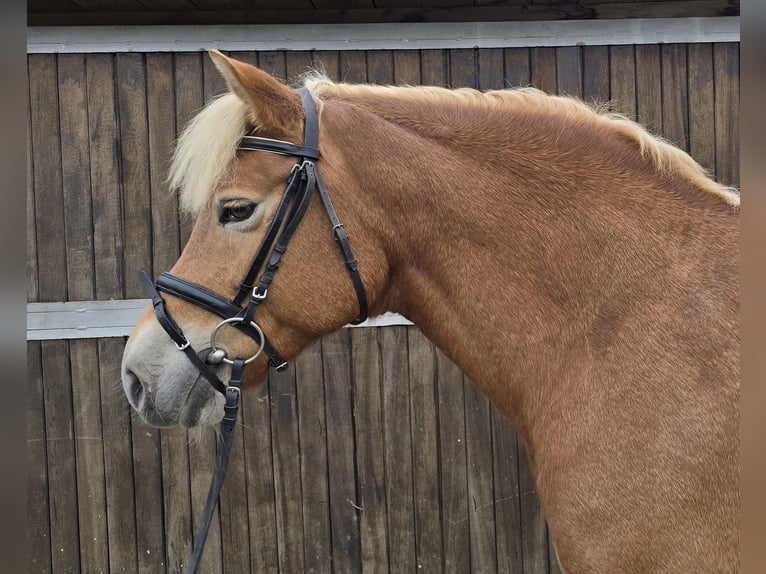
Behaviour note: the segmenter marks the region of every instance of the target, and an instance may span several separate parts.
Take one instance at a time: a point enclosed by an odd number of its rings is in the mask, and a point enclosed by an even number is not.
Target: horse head
[[[231,91],[213,101],[191,121],[177,142],[170,173],[170,184],[180,191],[182,205],[196,217],[188,242],[170,274],[162,274],[155,288],[151,281],[144,281],[153,300],[142,315],[126,345],[122,366],[122,383],[129,402],[147,423],[158,426],[191,426],[217,423],[223,415],[223,389],[235,357],[248,358],[245,385],[263,380],[269,366],[280,367],[313,340],[367,314],[367,293],[373,294],[385,273],[381,263],[358,269],[354,253],[367,262],[382,253],[374,239],[364,233],[349,206],[359,201],[344,202],[336,214],[327,190],[341,190],[353,196],[357,185],[339,170],[344,161],[318,127],[321,105],[307,91],[302,95],[261,70],[213,51],[210,55]],[[353,236],[355,252],[351,252],[348,235]]]

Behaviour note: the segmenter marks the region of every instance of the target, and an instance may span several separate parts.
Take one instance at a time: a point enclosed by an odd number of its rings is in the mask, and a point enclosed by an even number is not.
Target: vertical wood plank
[[[477,60],[478,74],[478,82],[477,86],[481,91],[502,89],[505,87],[503,50],[499,48],[485,49],[478,50]]]
[[[363,83],[367,81],[367,53],[363,51],[342,51],[339,56],[340,70],[340,81],[347,83]]]
[[[136,551],[136,524],[137,506],[142,507],[142,500],[137,504],[134,495],[134,483],[131,422],[132,410],[120,387],[120,369],[121,359],[124,348],[124,340],[119,338],[106,338],[98,340],[100,389],[102,398],[101,415],[103,423],[104,462],[107,520],[109,543],[109,572],[137,572],[138,562]],[[136,424],[144,424],[137,420]]]
[[[108,540],[106,506],[106,490],[104,473],[103,436],[102,432],[100,387],[98,375],[98,360],[97,341],[92,339],[70,340],[70,352],[73,400],[74,430],[76,451],[77,489],[81,562],[86,570],[108,572]]]
[[[711,173],[715,173],[715,111],[714,98],[715,92],[713,78],[713,57],[712,44],[690,44],[688,48],[689,122],[689,152],[697,161]]]
[[[204,102],[206,103],[218,96],[228,91],[225,81],[214,65],[209,55],[203,53],[202,58],[202,67],[203,89]],[[270,70],[263,68],[267,71]]]
[[[687,86],[688,76],[685,44],[666,44],[661,47],[662,60],[663,112],[663,135],[670,141],[681,149],[689,151],[689,104]]]
[[[635,60],[634,46],[610,46],[610,97],[611,109],[634,119],[636,118],[636,105],[635,101],[636,89]]]
[[[177,53],[173,55],[174,61],[175,124],[176,128],[175,137],[178,137],[184,128],[192,118],[203,107],[203,90],[202,57],[208,57],[198,53]],[[187,243],[193,223],[193,216],[179,208],[179,232],[181,249]],[[176,194],[177,201],[180,195],[176,190],[170,190]]]
[[[305,572],[302,496],[301,486],[299,433],[297,417],[297,395],[294,362],[283,373],[271,372],[269,377],[272,411],[272,440],[276,505],[276,525],[279,553],[280,572]]]
[[[124,247],[122,237],[122,212],[120,198],[120,147],[114,83],[113,55],[105,54],[88,54],[86,58],[88,122],[88,133],[90,160],[91,199],[93,214],[93,230],[95,293],[97,300],[123,298],[124,281],[123,270]]]
[[[63,301],[67,299],[66,286],[66,253],[64,221],[64,201],[61,177],[61,153],[60,149],[56,59],[54,55],[38,54],[28,56],[29,68],[30,101],[33,112],[31,116],[31,128],[33,147],[33,174],[35,185],[35,213],[47,215],[36,220],[38,271],[38,296],[40,301]],[[48,110],[44,115],[33,110]]]
[[[361,554],[362,572],[389,571],[388,560],[388,549],[389,545],[386,509],[386,483],[384,463],[384,450],[381,439],[384,434],[381,388],[381,361],[377,329],[369,328],[358,328],[351,331],[354,390],[354,411],[356,423],[356,448],[359,491]]]
[[[389,85],[393,83],[393,54],[391,50],[372,50],[367,52],[367,81],[373,84],[384,85]]]
[[[437,351],[437,379],[439,430],[439,454],[442,500],[442,534],[444,549],[444,571],[458,573],[470,571],[470,541],[467,487],[467,458],[465,446],[465,403],[464,399],[462,373],[441,351]]]
[[[448,82],[447,61],[447,50],[423,50],[420,52],[421,58],[421,81],[422,85],[428,85],[446,87]]]
[[[149,162],[149,180],[151,200],[152,232],[152,256],[154,277],[170,269],[178,258],[180,243],[178,221],[178,204],[176,196],[168,190],[166,181],[176,128],[175,123],[175,101],[173,75],[173,58],[171,53],[151,53],[146,55],[146,73],[147,77],[146,98]]]
[[[454,88],[465,87],[478,88],[478,71],[476,50],[471,49],[453,49],[449,51],[449,85]]]
[[[740,107],[739,99],[740,64],[739,43],[720,43],[714,45],[715,103],[716,143],[716,175],[719,182],[728,185],[739,186],[740,182],[739,157],[740,148],[739,139],[739,129]]]
[[[269,394],[269,382],[265,381],[257,388],[243,390],[241,400],[241,420],[245,430],[243,443],[245,452],[247,505],[249,520],[250,571],[276,574],[279,570],[277,539],[277,532],[275,527],[276,511],[273,459],[272,458],[271,413]]]
[[[415,539],[417,554],[417,568],[424,572],[442,572],[442,558],[443,549],[440,522],[441,511],[440,502],[438,443],[438,424],[436,394],[436,363],[434,346],[416,327],[408,327],[408,357],[410,388],[411,432],[413,439],[413,478],[415,525]]]
[[[311,71],[312,65],[312,57],[311,52],[306,51],[285,52],[285,65],[286,83],[291,86],[299,86],[301,77]]]
[[[582,57],[581,48],[576,46],[571,47],[562,47],[556,48],[556,60],[557,94],[566,95],[582,98],[583,92],[583,80]]]
[[[497,548],[497,573],[509,574],[521,572],[523,567],[522,548],[522,524],[520,520],[521,512],[519,484],[519,457],[516,434],[508,419],[503,416],[496,408],[491,407],[494,484],[494,493]]]
[[[336,51],[325,51],[320,50],[312,52],[312,68],[325,75],[330,79],[334,81],[340,81],[340,52]]]
[[[41,341],[42,373],[48,460],[49,498],[51,538],[52,572],[77,573],[81,571],[80,564],[76,467],[73,427],[73,421],[69,349],[68,342],[60,340]]]
[[[519,439],[518,443],[519,457],[519,476],[522,540],[523,574],[547,574],[549,570],[549,563],[547,533],[547,528],[538,497],[534,477],[528,459],[527,451],[523,441]]]
[[[602,105],[607,103],[610,97],[609,82],[610,78],[609,57],[609,48],[606,46],[584,46],[582,50],[583,82],[583,99],[587,102],[597,105]]]
[[[64,205],[67,280],[68,300],[88,300],[93,298],[94,288],[92,216],[91,211],[87,104],[85,66],[85,57],[80,54],[61,54],[58,58],[58,83]]]
[[[51,538],[48,497],[49,493],[43,388],[41,361],[41,342],[31,341],[27,343],[27,401],[26,424],[26,495],[27,499],[26,528],[27,532],[26,541],[27,572],[37,574],[49,574],[51,570]]]
[[[309,573],[332,573],[332,533],[330,516],[328,473],[327,426],[328,417],[332,423],[334,404],[325,404],[325,388],[323,379],[322,348],[320,342],[314,342],[295,359],[295,363],[298,397],[298,421],[300,441],[300,458],[302,493],[305,569]],[[326,415],[326,407],[330,411]]]
[[[29,84],[27,80],[26,84],[27,94],[27,110],[26,125],[27,129],[26,180],[26,245],[27,261],[26,270],[27,302],[36,302],[38,298],[38,267],[37,234],[35,204],[35,189],[33,156],[32,119],[31,99],[29,91]],[[28,68],[28,77],[31,72]]]
[[[526,48],[509,48],[504,50],[504,70],[505,82],[507,87],[522,87],[529,86],[531,82],[530,69],[530,50]]]
[[[530,80],[532,85],[537,88],[551,94],[556,93],[557,86],[556,71],[556,48],[536,47],[530,49]]]
[[[414,86],[420,84],[420,56],[418,52],[413,50],[398,50],[393,53],[394,78],[394,83],[398,85],[409,85]]]
[[[120,138],[120,164],[122,168],[122,194],[124,243],[131,247],[125,250],[125,296],[129,298],[140,298],[145,296],[137,279],[137,273],[141,270],[151,272],[151,226],[149,168],[147,151],[148,145],[146,122],[146,94],[145,71],[142,55],[121,53],[116,55],[115,68],[119,116]]]
[[[331,526],[333,568],[335,572],[360,572],[362,563],[360,529],[360,512],[361,502],[358,495],[355,458],[354,394],[351,373],[351,344],[349,330],[343,329],[321,339],[321,346],[325,387],[325,400],[328,424],[327,429],[327,444],[329,475],[329,506]]]
[[[396,572],[412,572],[417,570],[415,545],[412,479],[412,438],[410,434],[411,422],[409,399],[409,383],[407,359],[407,327],[397,326],[380,329],[384,431],[386,495],[389,537],[389,568]]]
[[[662,115],[662,87],[660,46],[654,45],[641,45],[635,47],[636,67],[636,94],[637,120],[651,132],[658,135],[662,133],[663,126]]]
[[[493,486],[493,460],[490,406],[488,401],[472,381],[464,377],[466,451],[469,531],[471,547],[471,572],[493,572],[497,571],[496,554],[496,540]]]

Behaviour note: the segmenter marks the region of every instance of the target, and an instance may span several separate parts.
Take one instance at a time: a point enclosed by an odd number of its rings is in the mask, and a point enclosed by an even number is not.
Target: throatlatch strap
[[[204,547],[215,509],[219,499],[230,457],[233,440],[233,431],[239,407],[240,389],[242,383],[245,363],[243,358],[233,360],[230,382],[225,394],[226,400],[224,417],[221,422],[221,440],[217,454],[215,473],[211,483],[201,521],[188,567],[184,570],[186,574],[197,574]]]

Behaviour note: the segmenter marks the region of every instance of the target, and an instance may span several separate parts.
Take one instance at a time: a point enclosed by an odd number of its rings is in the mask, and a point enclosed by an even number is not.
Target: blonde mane
[[[731,206],[740,206],[740,196],[737,189],[716,183],[705,169],[689,155],[660,137],[650,133],[642,126],[623,115],[608,111],[606,106],[595,108],[575,98],[564,96],[553,96],[531,87],[482,92],[468,88],[450,89],[428,86],[383,86],[335,83],[321,75],[311,74],[304,78],[305,85],[316,99],[374,98],[426,103],[431,106],[440,102],[452,102],[461,105],[499,109],[517,109],[521,106],[526,106],[568,118],[589,119],[604,129],[636,143],[642,156],[651,158],[659,175],[683,178],[700,188],[719,197]],[[214,190],[231,170],[235,161],[238,141],[252,129],[245,106],[234,94],[226,94],[213,100],[191,121],[178,140],[170,170],[169,181],[172,188],[180,190],[182,206],[193,213],[199,211]]]

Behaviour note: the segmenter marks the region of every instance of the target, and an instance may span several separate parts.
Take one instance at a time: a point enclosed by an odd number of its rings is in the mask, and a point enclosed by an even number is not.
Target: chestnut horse
[[[303,82],[318,111],[320,159],[315,163],[350,237],[371,316],[390,311],[406,316],[463,370],[512,423],[526,445],[543,508],[562,568],[568,573],[663,572],[737,572],[739,515],[739,193],[714,182],[690,156],[622,116],[529,88],[485,92],[468,89],[347,85],[314,75]],[[261,70],[213,51],[210,55],[230,88],[195,117],[177,142],[170,182],[196,220],[189,241],[171,273],[229,299],[234,297],[272,221],[296,159],[289,155],[241,149],[242,137],[250,135],[303,145],[305,118],[301,95]],[[277,354],[289,360],[316,339],[358,318],[360,303],[320,198],[313,197],[254,319]],[[215,424],[223,418],[223,399],[169,338],[148,307],[127,343],[121,373],[127,398],[147,423],[158,426]],[[170,294],[165,305],[201,358],[220,317]],[[249,357],[260,343],[228,327],[214,344],[230,357]],[[269,367],[265,353],[245,368],[245,387],[261,383]],[[209,368],[224,382],[231,376],[229,364],[211,361]]]

